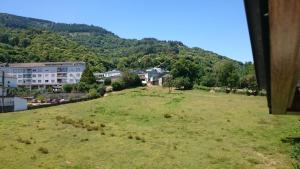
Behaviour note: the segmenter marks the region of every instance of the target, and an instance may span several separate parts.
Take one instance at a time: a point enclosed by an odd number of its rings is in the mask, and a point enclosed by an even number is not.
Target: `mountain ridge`
[[[4,13],[0,13],[0,62],[21,62],[44,61],[74,61],[79,60],[87,62],[91,66],[94,71],[102,71],[114,68],[123,69],[144,69],[149,67],[158,66],[166,69],[170,69],[173,62],[182,57],[192,57],[195,63],[201,65],[208,71],[212,68],[215,63],[221,60],[228,60],[238,65],[243,65],[240,62],[218,54],[214,52],[208,51],[198,47],[191,48],[179,41],[173,41],[159,40],[155,38],[131,39],[122,38],[111,32],[101,27],[92,25],[72,23],[74,24],[59,23],[46,20],[20,16]]]

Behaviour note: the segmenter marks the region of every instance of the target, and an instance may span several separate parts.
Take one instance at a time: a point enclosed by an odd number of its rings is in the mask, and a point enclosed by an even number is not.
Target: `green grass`
[[[71,168],[75,169],[84,168],[115,169],[183,169],[214,168],[218,169],[245,168],[292,168],[294,162],[291,156],[292,146],[281,141],[281,139],[291,136],[296,136],[300,134],[299,116],[274,116],[268,114],[265,97],[258,97],[218,93],[211,93],[197,90],[189,91],[176,91],[170,94],[165,90],[158,88],[144,89],[140,88],[127,90],[117,93],[113,93],[106,97],[90,101],[36,110],[14,113],[0,114],[0,168],[10,169],[19,168]]]

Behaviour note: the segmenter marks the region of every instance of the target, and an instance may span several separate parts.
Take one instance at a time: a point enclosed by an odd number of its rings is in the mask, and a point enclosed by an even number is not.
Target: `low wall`
[[[41,108],[45,108],[55,106],[66,104],[79,102],[92,100],[94,99],[101,98],[99,97],[95,97],[93,98],[83,98],[74,100],[66,101],[59,103],[47,104],[35,106],[28,106],[28,110],[38,109]]]

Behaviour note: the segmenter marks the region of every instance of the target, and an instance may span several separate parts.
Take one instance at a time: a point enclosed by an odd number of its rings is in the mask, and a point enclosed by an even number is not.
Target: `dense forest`
[[[186,59],[192,63],[192,67],[196,67],[197,72],[192,82],[207,86],[251,87],[255,86],[255,77],[252,63],[242,63],[200,48],[191,48],[178,41],[164,41],[153,38],[145,38],[140,40],[120,38],[115,34],[97,26],[81,24],[69,24],[59,23],[43,20],[12,15],[10,14],[0,13],[0,62],[6,63],[23,62],[62,61],[86,61],[93,72],[99,72],[109,70],[115,68],[122,70],[131,69],[144,69],[156,66],[169,70],[174,69],[174,65],[186,64],[182,59]]]

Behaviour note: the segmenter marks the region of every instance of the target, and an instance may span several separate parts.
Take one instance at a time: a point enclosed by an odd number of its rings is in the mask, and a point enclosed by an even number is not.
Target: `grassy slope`
[[[17,113],[0,114],[0,168],[99,168],[103,169],[118,168],[122,169],[131,168],[258,168],[291,168],[291,161],[289,155],[289,146],[280,142],[280,138],[299,134],[300,128],[297,116],[273,116],[268,114],[264,97],[253,97],[212,93],[200,91],[175,92],[169,95],[166,90],[156,88],[143,90],[134,89],[112,94],[107,97],[91,101]],[[59,115],[75,120],[82,119],[85,124],[95,121],[93,125],[105,124],[107,126],[98,131],[88,131],[82,128],[76,128],[69,124],[63,124],[55,118]],[[44,154],[38,151],[39,147],[44,147],[49,150],[49,154]],[[25,140],[29,140],[32,144],[25,144],[17,141],[19,137]],[[170,114],[172,118],[165,118],[164,114]],[[137,141],[136,136],[142,139]]]

